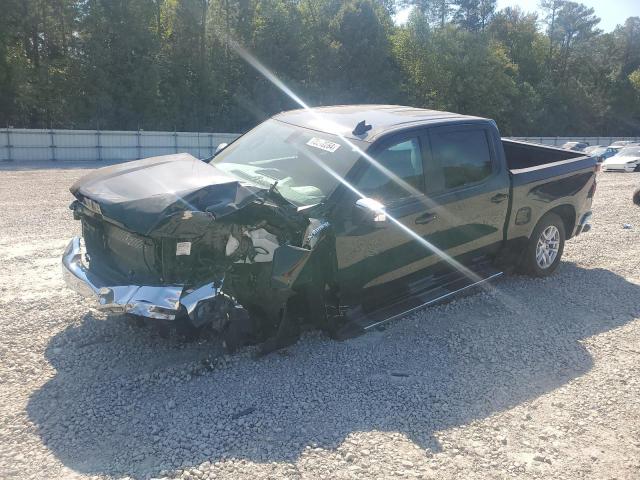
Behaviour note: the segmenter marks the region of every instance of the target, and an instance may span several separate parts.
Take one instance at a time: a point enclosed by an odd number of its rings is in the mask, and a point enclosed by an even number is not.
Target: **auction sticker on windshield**
[[[326,151],[333,153],[340,147],[340,144],[335,143],[330,141],[315,137],[312,137],[307,143],[307,145]]]
[[[191,242],[177,242],[176,247],[176,256],[186,255],[190,255],[191,251]]]

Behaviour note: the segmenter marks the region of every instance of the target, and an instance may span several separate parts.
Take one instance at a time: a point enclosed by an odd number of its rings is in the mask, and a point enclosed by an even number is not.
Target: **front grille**
[[[90,269],[117,281],[125,283],[148,284],[161,283],[161,270],[156,259],[156,248],[153,240],[125,230],[110,223],[93,219],[83,218],[83,234],[90,261]]]
[[[118,248],[122,247],[130,250],[134,252],[142,252],[145,244],[145,241],[143,237],[113,226],[109,226],[106,229],[107,239],[109,243],[113,245],[114,248]]]
[[[231,227],[220,224],[217,229],[212,229],[199,238],[150,238],[126,230],[102,218],[84,215],[81,217],[90,270],[111,281],[113,285],[161,285],[165,284],[198,285],[221,276],[230,264],[224,252]],[[190,242],[188,250],[180,250],[178,243]]]

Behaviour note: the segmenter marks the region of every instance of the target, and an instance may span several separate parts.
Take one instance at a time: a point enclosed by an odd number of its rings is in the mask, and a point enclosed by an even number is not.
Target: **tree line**
[[[397,103],[495,118],[505,135],[637,135],[640,130],[640,17],[630,17],[611,33],[603,33],[593,9],[568,0],[541,0],[542,14],[528,13],[514,7],[496,11],[496,0],[3,0],[0,21],[0,127],[174,130],[243,132],[270,115],[298,106],[238,55],[236,45],[241,45],[310,105],[357,103]],[[398,26],[393,19],[399,8],[413,7],[407,23]]]

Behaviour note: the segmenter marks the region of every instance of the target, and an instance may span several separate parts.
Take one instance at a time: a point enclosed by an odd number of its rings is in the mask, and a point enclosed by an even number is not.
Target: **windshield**
[[[618,154],[618,156],[640,156],[640,146],[633,146],[631,147],[622,148]]]
[[[327,170],[330,170],[342,177],[346,175],[360,155],[347,142],[332,134],[311,130],[270,119],[261,124],[221,151],[211,162],[218,168],[232,175],[265,188],[271,187],[277,180],[277,189],[283,197],[298,206],[305,206],[320,203],[337,187],[339,180]],[[363,150],[367,144],[356,140],[350,140]]]

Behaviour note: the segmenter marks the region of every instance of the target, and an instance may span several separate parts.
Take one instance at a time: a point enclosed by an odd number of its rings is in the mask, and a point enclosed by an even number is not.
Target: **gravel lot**
[[[80,230],[67,207],[71,200],[67,187],[91,166],[66,168],[62,163],[54,169],[0,167],[0,387],[0,478],[309,478],[470,478],[639,479],[640,471],[640,209],[631,204],[631,193],[640,182],[640,174],[600,174],[594,209],[594,230],[568,243],[563,262],[555,276],[544,280],[513,276],[497,282],[497,288],[425,310],[372,334],[338,344],[317,333],[308,334],[291,349],[253,361],[248,350],[224,358],[215,340],[185,344],[127,324],[121,317],[105,317],[63,286],[58,259],[69,238]]]

